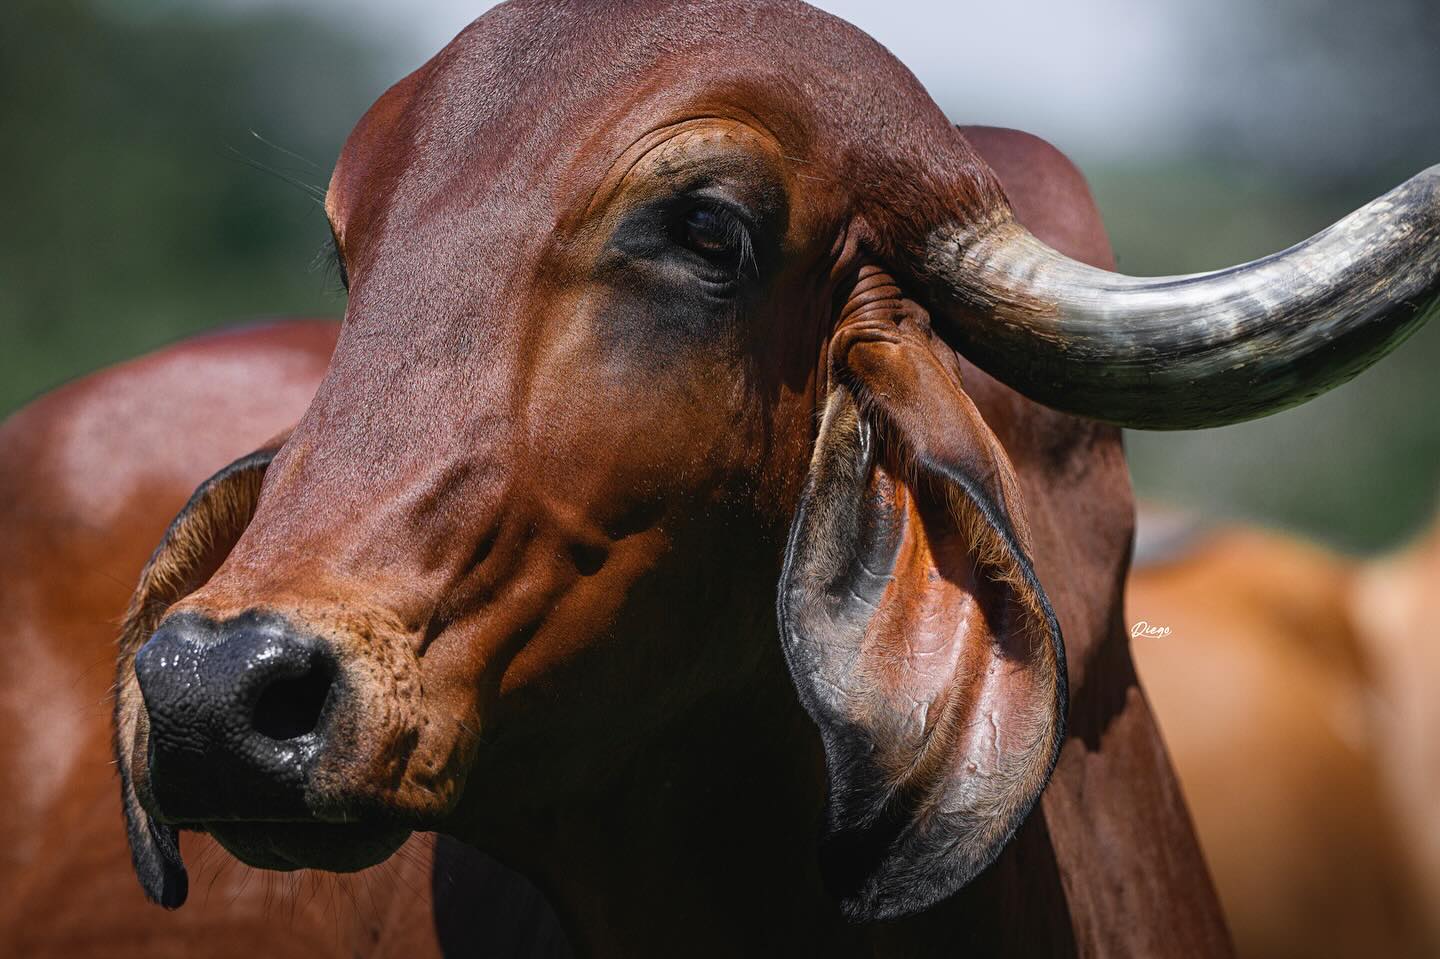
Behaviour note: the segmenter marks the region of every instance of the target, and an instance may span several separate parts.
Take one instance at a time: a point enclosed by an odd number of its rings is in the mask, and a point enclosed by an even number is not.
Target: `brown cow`
[[[171,918],[135,911],[142,901],[123,838],[114,828],[112,773],[104,706],[114,629],[145,559],[164,527],[208,471],[284,428],[304,411],[330,357],[339,326],[310,322],[256,327],[203,337],[93,376],[39,400],[0,427],[0,506],[10,538],[0,545],[8,569],[22,571],[0,580],[0,611],[23,628],[12,635],[10,651],[42,666],[11,676],[1,688],[10,733],[0,745],[0,788],[14,814],[3,838],[8,864],[0,877],[0,893],[8,905],[0,922],[0,941],[24,956],[127,955],[237,955],[425,955],[441,945],[481,944],[493,955],[563,955],[549,911],[526,885],[452,844],[426,877],[429,848],[401,858],[405,875],[366,878],[358,886],[267,881],[198,834],[190,855],[204,863],[203,897]],[[1044,142],[1015,131],[969,126],[966,136],[998,174],[1022,222],[1057,248],[1109,258],[1108,246],[1085,184],[1073,166]],[[376,889],[387,894],[387,910],[375,905]]]
[[[13,573],[0,581],[0,612],[21,628],[11,634],[9,651],[35,665],[0,686],[8,733],[0,744],[0,790],[12,812],[1,840],[8,864],[0,874],[0,945],[25,956],[224,955],[426,955],[442,945],[482,944],[494,955],[562,955],[548,911],[524,885],[452,844],[428,876],[429,847],[398,859],[402,874],[320,884],[267,881],[198,834],[190,855],[204,863],[203,896],[172,918],[142,912],[123,836],[114,829],[113,788],[105,710],[113,632],[145,559],[166,524],[208,472],[292,423],[307,406],[333,350],[339,326],[310,322],[263,326],[203,337],[85,379],[39,400],[0,427],[0,505],[9,537],[0,543],[0,558]],[[1073,167],[1043,142],[1013,131],[967,127],[966,135],[1000,176],[1022,222],[1059,249],[1110,254],[1087,190]]]
[[[1369,562],[1353,560],[1278,533],[1250,529],[1193,527],[1186,543],[1136,566],[1127,589],[1136,663],[1173,756],[1240,953],[1257,957],[1431,956],[1440,951],[1440,840],[1432,812],[1440,786],[1434,693],[1440,680],[1440,629],[1436,627],[1434,592],[1440,584],[1440,530],[1403,554]]]
[[[388,857],[414,828],[437,828],[509,858],[546,888],[582,952],[732,954],[760,941],[774,950],[911,955],[952,948],[958,934],[982,949],[1208,954],[1228,947],[1163,749],[1131,668],[1119,601],[1131,526],[1128,486],[1115,430],[1030,402],[956,356],[954,345],[1014,386],[1069,412],[1135,425],[1194,426],[1262,413],[1307,397],[1355,373],[1421,320],[1436,292],[1435,173],[1425,174],[1290,253],[1212,276],[1145,282],[1102,272],[1109,254],[1072,205],[1038,238],[1020,226],[995,176],[898,63],[852,28],[796,3],[652,3],[606,5],[511,3],[488,14],[371,109],[341,154],[327,202],[352,288],[347,319],[324,382],[292,433],[207,480],[167,532],[130,607],[119,666],[117,750],[135,866],[153,898],[177,906],[187,893],[176,828],[205,831],[253,865],[355,870]]]
[[[736,951],[744,943],[914,954],[962,930],[982,943],[1214,951],[1225,945],[1155,729],[1133,683],[1118,602],[1130,526],[1123,465],[1113,430],[1036,405],[959,361],[952,347],[1055,407],[1142,426],[1202,426],[1288,406],[1353,374],[1423,319],[1437,293],[1436,171],[1419,177],[1293,251],[1213,276],[1150,281],[1121,278],[1063,256],[1019,226],[995,177],[899,65],[853,29],[795,3],[652,3],[591,7],[521,2],[496,9],[373,107],[343,151],[326,202],[352,286],[348,314],[326,378],[293,432],[216,474],[173,523],[135,594],[118,664],[117,751],[137,870],[157,900],[177,906],[186,893],[176,829],[204,830],[248,863],[352,871],[388,858],[414,828],[437,828],[513,861],[545,887],[584,952]],[[1054,769],[1040,814],[1009,844]]]

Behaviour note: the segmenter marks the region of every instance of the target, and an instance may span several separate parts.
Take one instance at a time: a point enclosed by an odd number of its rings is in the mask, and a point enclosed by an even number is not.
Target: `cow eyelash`
[[[724,204],[712,202],[695,204],[684,210],[677,227],[677,239],[685,247],[708,262],[736,278],[748,270],[753,275],[758,273],[751,231],[742,217]]]
[[[332,227],[316,254],[314,269],[324,270],[327,289],[333,292],[349,292],[349,278],[343,255],[340,250],[337,237]]]

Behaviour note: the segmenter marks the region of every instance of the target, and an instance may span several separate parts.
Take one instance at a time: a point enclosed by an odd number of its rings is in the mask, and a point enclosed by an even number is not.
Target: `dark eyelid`
[[[748,207],[722,192],[714,189],[700,189],[689,192],[689,196],[695,201],[695,205],[735,217],[742,227],[754,235],[758,229],[758,221],[754,214]]]

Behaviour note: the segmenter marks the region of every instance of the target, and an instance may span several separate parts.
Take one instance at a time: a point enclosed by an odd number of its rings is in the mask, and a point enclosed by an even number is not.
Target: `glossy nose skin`
[[[249,613],[220,623],[194,614],[179,614],[166,621],[136,655],[135,670],[149,719],[149,788],[164,820],[187,823],[233,820],[293,819],[306,817],[305,786],[311,770],[325,746],[327,722],[338,698],[336,662],[318,639],[295,630],[286,620],[273,614]]]

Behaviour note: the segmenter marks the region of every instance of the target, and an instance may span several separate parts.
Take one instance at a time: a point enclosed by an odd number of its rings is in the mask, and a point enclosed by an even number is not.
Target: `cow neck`
[[[810,954],[837,914],[821,889],[815,845],[823,793],[823,759],[815,733],[796,701],[779,654],[778,639],[772,639],[773,659],[744,691],[720,692],[699,704],[615,773],[607,789],[558,810],[537,810],[532,824],[518,833],[511,828],[499,853],[535,880],[549,898],[582,955],[742,955],[746,944],[792,945],[797,954]],[[837,926],[836,946],[852,934]]]

